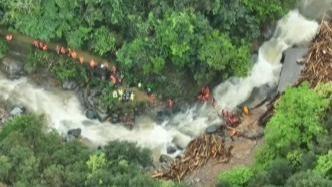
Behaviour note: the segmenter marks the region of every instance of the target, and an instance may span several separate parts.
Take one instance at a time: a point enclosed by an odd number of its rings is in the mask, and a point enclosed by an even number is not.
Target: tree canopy
[[[128,84],[135,84],[142,82],[155,88],[157,92],[166,97],[186,96],[190,93],[194,93],[203,85],[209,84],[235,75],[240,76],[246,75],[251,65],[251,47],[253,42],[262,36],[261,31],[268,23],[279,18],[294,4],[296,0],[287,1],[267,0],[258,2],[251,0],[209,0],[205,1],[191,0],[100,0],[96,1],[84,0],[50,0],[46,1],[38,0],[0,0],[0,7],[4,12],[1,23],[17,31],[37,39],[48,41],[62,42],[73,48],[86,50],[114,61],[124,72]],[[165,92],[165,88],[184,87],[188,89],[193,88],[195,92],[181,92],[177,91]]]
[[[144,168],[151,166],[152,162],[150,151],[146,149],[138,148],[135,144],[126,142],[112,142],[100,150],[95,151],[82,145],[77,141],[67,142],[55,132],[47,132],[42,117],[28,115],[15,118],[7,122],[4,128],[0,133],[0,181],[5,184],[12,186],[117,186],[121,187],[134,186],[173,186],[176,184],[156,181],[144,174]]]

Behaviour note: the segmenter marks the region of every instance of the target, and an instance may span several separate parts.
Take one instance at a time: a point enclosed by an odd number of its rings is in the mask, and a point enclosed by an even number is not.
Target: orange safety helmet
[[[71,57],[71,58],[76,59],[77,57],[77,53],[74,51],[73,51],[70,53]]]
[[[249,115],[250,114],[250,110],[249,110],[248,106],[244,106],[243,108],[243,112],[245,115]]]
[[[95,68],[97,65],[97,64],[94,60],[93,58],[90,62],[90,64],[89,64],[91,68]]]
[[[60,47],[60,53],[64,55],[64,53],[65,55],[67,50],[63,47]]]
[[[12,34],[8,34],[6,35],[6,39],[8,42],[12,41],[13,37],[13,35]]]
[[[45,43],[42,48],[43,51],[47,51],[48,49],[48,47]]]
[[[117,80],[115,76],[113,75],[110,76],[110,77],[112,84],[116,84],[117,82]]]
[[[45,46],[44,45],[40,40],[38,43],[38,48],[41,49]]]

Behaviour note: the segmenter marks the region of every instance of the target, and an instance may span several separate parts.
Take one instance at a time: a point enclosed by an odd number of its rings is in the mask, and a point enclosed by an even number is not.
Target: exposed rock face
[[[159,159],[159,162],[163,163],[170,164],[173,162],[173,158],[170,157],[170,156],[162,154]]]
[[[266,84],[264,85],[259,87],[255,87],[252,91],[250,97],[244,102],[239,105],[239,107],[247,106],[247,107],[251,108],[255,108],[261,104],[274,98],[274,95],[275,97],[277,93],[277,89],[275,85],[272,85]]]
[[[66,81],[62,84],[62,88],[66,90],[73,90],[77,87],[77,83],[74,81]]]
[[[98,114],[94,111],[89,109],[90,110],[87,110],[85,114],[88,119],[93,119],[91,120],[96,119],[98,118]]]
[[[172,154],[176,152],[178,150],[173,146],[168,146],[166,152],[167,150],[167,154]]]
[[[297,82],[300,77],[300,74],[304,66],[298,63],[308,51],[308,49],[306,48],[292,48],[285,51],[285,58],[283,66],[281,71],[280,78],[278,86],[278,92],[282,93],[283,92],[289,87],[293,85]]]
[[[23,115],[25,111],[25,108],[22,106],[16,106],[10,111],[10,115],[14,117]]]
[[[75,129],[72,129],[67,132],[68,135],[71,136],[76,137],[74,138],[79,138],[81,134],[81,129],[79,128]]]
[[[207,127],[205,130],[206,133],[211,134],[216,133],[218,131],[219,127],[215,125],[210,125],[212,126]]]
[[[6,74],[9,79],[17,79],[24,75],[24,67],[23,63],[16,59],[11,58],[9,57],[5,57],[2,61],[2,63],[1,70]]]

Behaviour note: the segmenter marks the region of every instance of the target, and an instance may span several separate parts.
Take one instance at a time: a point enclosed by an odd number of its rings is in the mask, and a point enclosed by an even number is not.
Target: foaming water
[[[196,105],[184,112],[178,113],[171,119],[159,125],[148,117],[141,116],[137,120],[136,126],[133,130],[129,130],[122,126],[113,124],[106,122],[102,123],[95,120],[90,120],[85,117],[79,102],[73,93],[55,89],[50,91],[36,86],[26,78],[13,81],[7,79],[0,73],[0,97],[26,106],[32,111],[38,114],[44,114],[48,122],[49,127],[55,129],[62,134],[66,134],[69,129],[78,128],[82,128],[82,136],[90,141],[95,145],[103,145],[112,140],[124,140],[138,143],[141,146],[150,148],[159,153],[165,153],[167,145],[174,144],[184,149],[190,141],[195,137],[201,134],[209,125],[217,125],[221,123],[214,109],[208,105]],[[216,87],[213,94],[221,106],[232,109],[248,98],[253,88],[265,84],[276,84],[278,80],[281,66],[280,63],[282,52],[290,46],[304,43],[310,41],[315,35],[318,29],[318,25],[316,22],[307,20],[296,11],[292,11],[281,20],[280,20],[273,38],[263,44],[259,51],[258,61],[247,78],[232,78]]]
[[[282,52],[294,45],[301,45],[310,42],[317,33],[319,26],[317,22],[308,20],[301,15],[297,10],[295,10],[290,12],[278,22],[276,30],[273,37],[262,45],[259,50],[258,59],[248,77],[242,78],[232,78],[222,83],[215,88],[214,95],[219,104],[224,108],[234,109],[239,104],[245,101],[250,95],[254,87],[258,87],[265,84],[276,85],[279,78],[281,67],[280,63],[282,56]]]
[[[205,129],[209,123],[209,116],[203,112],[199,112],[196,106],[187,111],[179,114],[167,124],[174,124],[172,125],[159,125],[147,117],[142,116],[137,118],[137,124],[133,130],[129,130],[120,124],[115,125],[108,122],[102,123],[96,120],[88,120],[85,116],[78,100],[73,93],[54,89],[50,91],[37,87],[26,78],[12,81],[7,79],[0,73],[0,97],[11,102],[21,104],[28,107],[28,109],[38,114],[43,114],[47,120],[50,128],[55,129],[61,134],[65,135],[68,130],[75,128],[81,128],[83,137],[87,139],[96,146],[104,145],[113,140],[122,140],[134,142],[143,147],[147,147],[162,153],[166,153],[166,146],[176,143],[179,146],[184,148],[191,140]],[[219,121],[214,116],[213,121]],[[198,118],[194,119],[195,114]],[[200,107],[199,110],[205,109]]]

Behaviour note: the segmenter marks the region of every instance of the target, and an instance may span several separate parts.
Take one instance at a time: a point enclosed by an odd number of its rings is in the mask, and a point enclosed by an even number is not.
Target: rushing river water
[[[132,131],[120,125],[115,125],[108,122],[101,123],[95,120],[90,120],[85,117],[84,112],[78,100],[73,92],[64,91],[56,89],[48,90],[37,86],[25,77],[18,80],[7,80],[4,75],[0,73],[0,97],[10,100],[14,103],[22,104],[29,108],[30,110],[39,114],[44,114],[48,122],[49,127],[56,130],[62,134],[66,134],[69,129],[78,128],[82,128],[82,137],[86,138],[95,145],[103,145],[112,140],[125,140],[133,142],[137,142],[140,146],[148,147],[159,153],[165,153],[167,145],[174,144],[183,148],[195,137],[204,132],[207,127],[213,124],[220,124],[220,120],[211,106],[194,106],[185,112],[177,114],[170,120],[160,125],[147,117],[142,116],[138,118],[136,126]],[[233,78],[221,84],[214,89],[214,95],[219,104],[224,107],[231,109],[248,98],[253,88],[266,84],[277,84],[281,67],[280,61],[282,56],[282,52],[293,45],[300,45],[304,43],[310,42],[318,31],[318,22],[307,20],[296,10],[290,12],[279,21],[274,35],[271,39],[263,44],[259,50],[258,60],[254,65],[251,72],[247,78]]]

